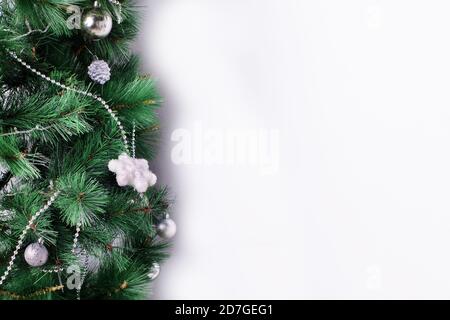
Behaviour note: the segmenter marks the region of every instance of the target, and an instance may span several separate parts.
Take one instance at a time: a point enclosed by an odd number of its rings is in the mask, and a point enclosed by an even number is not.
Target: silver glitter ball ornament
[[[30,244],[29,244],[25,250],[24,256],[27,263],[31,266],[35,267],[39,267],[45,265],[48,260],[49,253],[48,252],[47,248],[42,244],[38,242]]]
[[[94,8],[90,10],[83,14],[82,19],[82,28],[87,35],[93,39],[102,39],[108,36],[112,30],[113,24],[113,20],[111,14],[105,10],[101,9],[99,3],[95,0]]]
[[[174,237],[176,233],[177,229],[176,223],[171,219],[167,218],[163,220],[157,225],[157,234],[162,238],[166,239],[170,239]]]
[[[88,74],[89,76],[93,81],[98,83],[102,85],[106,83],[106,82],[110,80],[111,72],[108,63],[103,60],[95,60],[89,65],[88,70]]]
[[[154,280],[159,276],[161,269],[160,265],[157,263],[153,263],[152,267],[148,276],[151,279],[149,280]]]

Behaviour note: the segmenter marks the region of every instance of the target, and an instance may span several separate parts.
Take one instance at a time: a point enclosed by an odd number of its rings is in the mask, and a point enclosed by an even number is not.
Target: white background
[[[389,298],[450,298],[450,18],[450,3],[445,0],[151,0],[143,2],[143,25],[136,49],[143,59],[143,70],[157,78],[166,103],[161,111],[163,133],[159,158],[153,166],[162,183],[170,185],[175,201],[173,216],[179,228],[171,258],[164,266],[154,289],[156,299],[218,299]],[[200,125],[203,134],[241,129],[275,131],[279,133],[279,145],[271,151],[279,163],[278,170],[268,174],[257,164],[238,164],[174,163],[171,153],[176,144],[170,137],[180,127],[192,132]]]

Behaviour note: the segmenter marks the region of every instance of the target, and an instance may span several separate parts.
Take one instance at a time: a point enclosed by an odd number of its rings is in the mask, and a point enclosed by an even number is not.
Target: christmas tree
[[[0,0],[0,191],[0,299],[144,299],[148,296],[151,283],[158,275],[161,262],[167,257],[168,240],[175,234],[176,226],[168,215],[169,206],[167,188],[156,186],[156,176],[150,170],[148,160],[154,158],[159,126],[156,112],[161,101],[151,77],[140,75],[138,58],[131,53],[129,47],[138,31],[139,10],[132,1],[105,0],[101,1],[77,0]]]

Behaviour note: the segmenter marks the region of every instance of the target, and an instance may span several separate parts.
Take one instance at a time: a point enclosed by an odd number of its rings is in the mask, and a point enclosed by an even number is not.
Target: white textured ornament
[[[88,70],[88,74],[89,76],[93,81],[98,83],[102,85],[109,81],[111,76],[111,71],[109,66],[107,62],[103,60],[95,60],[89,65]]]
[[[149,169],[148,161],[144,159],[136,159],[131,157],[124,152],[117,160],[111,160],[108,165],[109,171],[116,173],[116,180],[119,186],[132,186],[137,192],[142,193],[146,192],[148,188],[156,184],[157,180],[156,175],[152,173]]]
[[[28,245],[25,251],[24,256],[26,261],[30,266],[37,267],[43,266],[47,262],[48,258],[48,251],[46,247],[42,244],[38,242]]]

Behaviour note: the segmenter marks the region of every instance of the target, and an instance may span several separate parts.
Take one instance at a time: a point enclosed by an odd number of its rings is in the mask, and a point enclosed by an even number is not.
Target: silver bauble
[[[47,248],[42,244],[38,242],[30,244],[29,244],[26,249],[24,255],[26,262],[31,266],[35,267],[39,267],[45,265],[48,259],[49,254]]]
[[[94,39],[102,39],[108,36],[112,30],[113,24],[113,20],[111,14],[105,10],[101,9],[97,1],[94,4],[94,8],[90,10],[83,14],[82,21],[82,28],[88,36]]]
[[[159,276],[161,269],[160,265],[157,263],[153,263],[152,267],[148,276],[151,280],[154,280]]]
[[[168,218],[163,220],[157,225],[157,234],[162,238],[166,239],[170,239],[175,236],[177,229],[176,224],[172,219]]]

